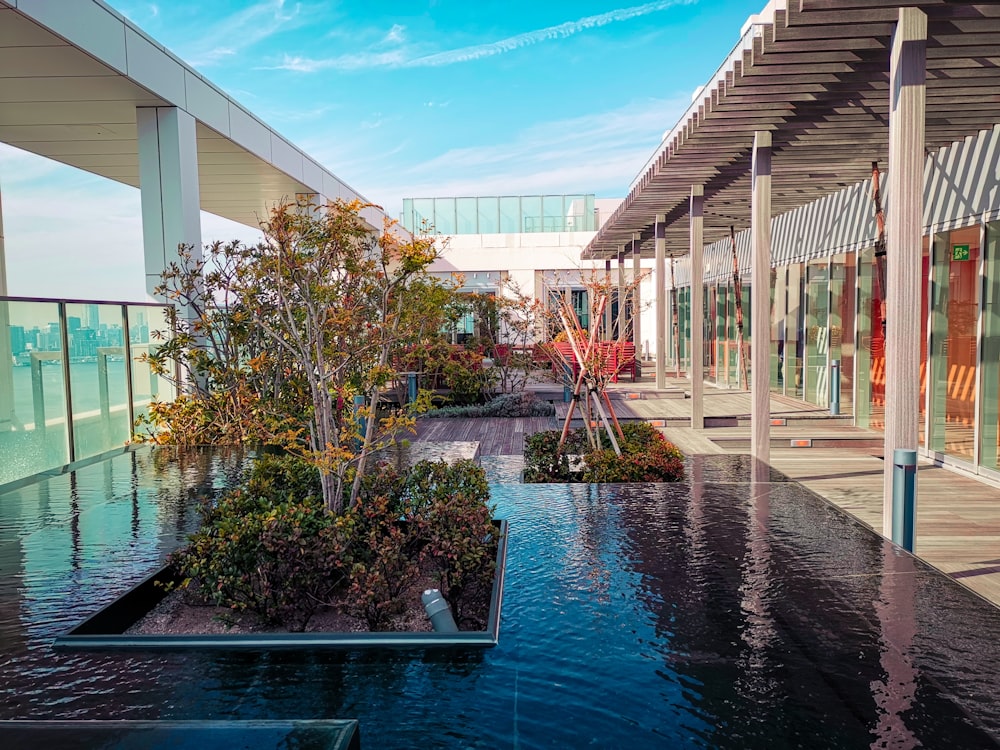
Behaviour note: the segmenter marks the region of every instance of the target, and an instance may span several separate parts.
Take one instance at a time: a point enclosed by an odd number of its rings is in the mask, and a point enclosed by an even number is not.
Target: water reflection
[[[156,565],[196,523],[198,498],[230,482],[243,464],[233,456],[142,452],[0,498],[0,718],[58,717],[155,719],[360,718],[364,747],[409,748],[431,736],[439,747],[706,747],[721,748],[988,747],[1000,732],[996,677],[1000,672],[1000,617],[997,610],[893,547],[799,487],[741,457],[693,458],[685,482],[674,485],[522,485],[508,482],[517,471],[505,460],[493,488],[499,514],[511,521],[509,565],[499,646],[489,651],[308,652],[164,654],[54,653],[51,639]]]
[[[913,708],[918,682],[918,671],[914,665],[914,638],[917,627],[914,604],[914,571],[913,559],[910,555],[885,543],[882,548],[882,568],[879,596],[873,604],[881,632],[880,642],[881,654],[880,661],[885,677],[871,683],[872,694],[878,710],[878,718],[872,730],[874,738],[871,749],[903,750],[920,746],[920,741],[906,723],[906,714]]]

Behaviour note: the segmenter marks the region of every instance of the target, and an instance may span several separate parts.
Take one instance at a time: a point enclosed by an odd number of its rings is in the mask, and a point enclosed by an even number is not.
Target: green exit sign
[[[970,258],[970,244],[957,244],[952,246],[952,261],[968,261]]]

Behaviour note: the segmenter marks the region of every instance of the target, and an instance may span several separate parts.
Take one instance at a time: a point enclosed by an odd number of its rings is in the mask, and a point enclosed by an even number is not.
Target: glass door
[[[830,274],[830,352],[831,362],[839,361],[839,390],[840,414],[849,415],[853,413],[854,371],[855,357],[854,336],[856,276],[855,258],[854,254],[838,254],[831,259]],[[831,367],[831,394],[834,386]]]
[[[931,284],[932,311],[931,352],[930,434],[929,447],[932,451],[970,461],[974,460],[974,418],[977,347],[976,335],[979,303],[979,226],[935,235]]]
[[[828,260],[824,259],[810,261],[807,267],[805,342],[806,357],[805,400],[822,407],[828,405],[829,386],[828,369],[829,347],[829,273]]]
[[[982,361],[980,411],[980,465],[985,468],[1000,472],[1000,221],[987,224],[985,245]]]

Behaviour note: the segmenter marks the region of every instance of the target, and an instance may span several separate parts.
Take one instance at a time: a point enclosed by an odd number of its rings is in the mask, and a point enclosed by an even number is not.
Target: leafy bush
[[[483,610],[491,595],[497,548],[497,532],[492,520],[493,509],[489,504],[489,491],[484,470],[469,459],[452,463],[423,461],[413,467],[407,480],[406,497],[412,511],[411,522],[418,527],[425,544],[420,552],[424,560],[430,560],[435,568],[442,594],[451,606],[456,622],[475,628],[485,627],[485,622],[475,619],[472,613]]]
[[[555,408],[550,402],[538,400],[529,390],[524,392],[505,394],[496,397],[482,405],[458,406],[447,406],[429,411],[424,416],[434,418],[470,418],[491,417],[510,418],[541,417],[554,416]]]
[[[248,490],[261,496],[274,499],[291,499],[322,498],[322,490],[319,470],[312,461],[294,455],[265,453],[256,459],[252,465],[248,478]]]
[[[393,617],[403,611],[405,604],[402,596],[419,572],[418,555],[419,546],[418,528],[401,519],[394,499],[382,494],[371,497],[348,511],[345,515],[351,525],[350,548],[352,562],[349,585],[345,594],[344,610],[354,616],[364,619],[371,631],[388,629]]]
[[[384,463],[362,479],[358,504],[337,517],[325,508],[319,488],[318,470],[302,458],[287,455],[260,457],[243,485],[205,507],[202,528],[171,559],[186,580],[184,585],[209,603],[257,615],[262,621],[302,631],[319,606],[337,603],[348,613],[364,620],[371,630],[388,629],[407,602],[402,598],[421,574],[435,576],[459,623],[477,625],[475,607],[488,602],[495,570],[497,539],[484,471],[472,462],[420,462],[404,475]]]
[[[666,440],[657,430],[646,423],[626,423],[622,425],[621,457],[615,453],[606,434],[599,432],[601,447],[592,451],[583,428],[571,432],[557,462],[556,456],[560,435],[559,431],[547,431],[534,434],[525,439],[524,482],[636,482],[643,481],[662,482],[681,481],[684,476],[684,458],[680,450]],[[583,457],[578,463],[573,460],[575,456]]]
[[[335,589],[343,583],[349,564],[344,522],[326,511],[321,500],[311,497],[275,502],[272,497],[251,493],[241,487],[225,495],[207,511],[204,525],[191,538],[188,546],[171,556],[171,560],[186,579],[185,583],[206,601],[240,612],[250,611],[266,622],[284,624],[292,630],[302,630],[321,603],[328,600]]]

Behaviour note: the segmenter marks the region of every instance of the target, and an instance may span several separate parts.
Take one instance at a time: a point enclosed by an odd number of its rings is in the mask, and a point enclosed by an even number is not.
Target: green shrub
[[[684,478],[684,455],[648,423],[622,423],[621,457],[615,453],[606,432],[600,431],[600,448],[592,451],[583,428],[570,432],[565,446],[557,462],[556,453],[560,436],[559,431],[547,431],[534,434],[525,439],[525,459],[524,482],[636,482],[641,481],[664,482],[679,481]],[[582,459],[577,465],[572,459],[580,455]]]
[[[247,485],[250,492],[258,496],[274,500],[289,499],[322,498],[322,490],[319,471],[315,464],[301,457],[287,454],[277,455],[266,453],[257,458],[252,465],[248,476]]]
[[[570,460],[586,453],[589,449],[585,431],[581,429],[569,431],[563,450],[556,461],[556,454],[561,434],[558,430],[541,431],[525,437],[524,444],[524,455],[525,463],[523,479],[525,483],[563,482],[575,482],[582,481],[582,472],[578,460]]]
[[[472,418],[489,417],[512,418],[541,417],[553,416],[555,412],[554,406],[546,401],[540,401],[529,391],[499,395],[481,405],[455,406],[447,406],[429,411],[423,416],[434,418]]]
[[[342,584],[349,566],[347,538],[342,520],[328,513],[319,499],[311,497],[274,503],[268,498],[238,489],[223,496],[209,511],[202,527],[191,537],[188,545],[170,557],[189,587],[208,602],[240,612],[252,612],[267,623],[282,624],[293,630],[302,630],[321,603],[328,600],[336,588]]]
[[[383,463],[363,479],[357,506],[336,517],[322,503],[316,470],[306,462],[290,456],[269,456],[256,461],[243,487],[230,491],[204,510],[203,525],[171,559],[186,580],[184,585],[208,602],[239,612],[251,612],[263,621],[302,631],[319,606],[338,603],[347,613],[363,619],[371,630],[387,630],[406,604],[403,598],[421,573],[434,576],[460,624],[483,625],[474,608],[489,602],[498,540],[484,471],[471,461],[418,463],[406,475]]]
[[[472,629],[485,627],[485,622],[475,618],[474,613],[485,609],[492,591],[498,540],[496,528],[492,521],[493,509],[489,503],[489,491],[484,470],[469,459],[452,463],[423,461],[414,466],[408,477],[406,496],[412,510],[410,520],[418,529],[424,544],[421,550],[422,559],[433,562],[442,594],[451,606],[456,622]]]
[[[383,495],[374,495],[347,512],[346,517],[351,527],[350,550],[352,565],[343,607],[346,612],[365,621],[370,631],[387,630],[393,617],[403,611],[405,602],[402,596],[419,572],[418,557],[419,545],[417,528],[401,519],[397,507],[397,500]]]

